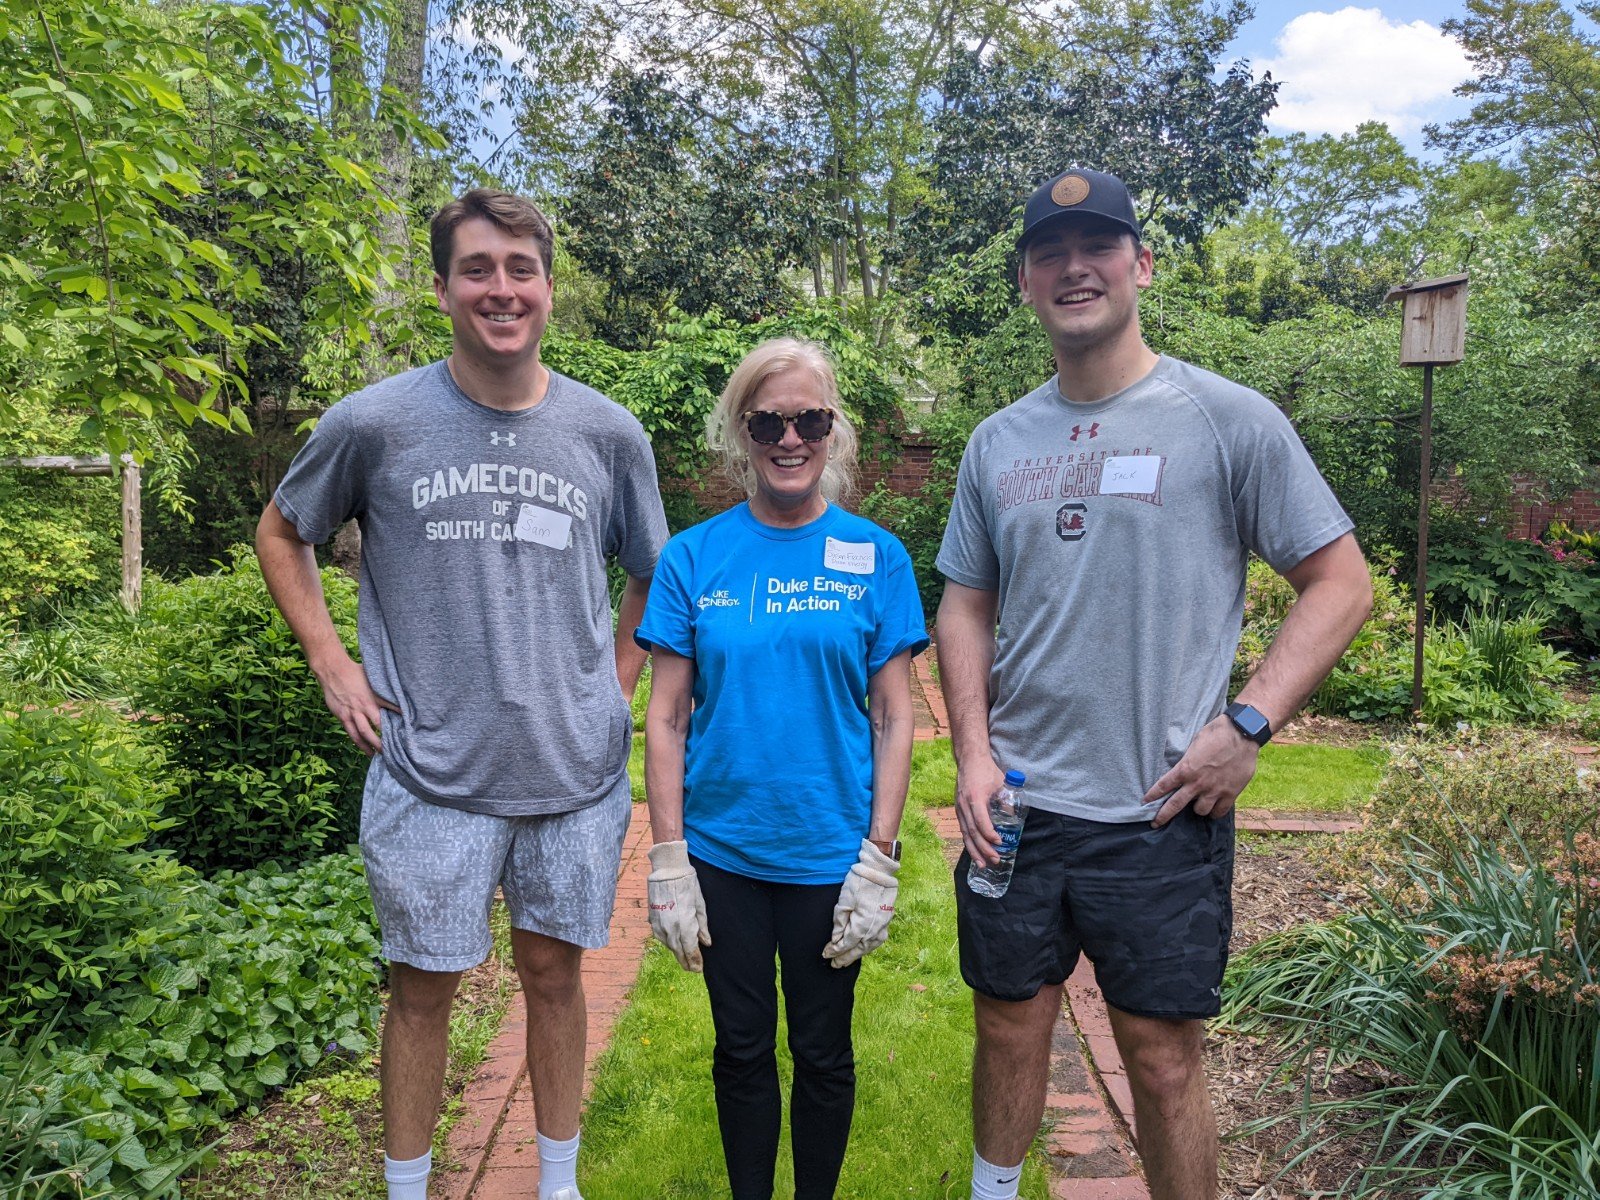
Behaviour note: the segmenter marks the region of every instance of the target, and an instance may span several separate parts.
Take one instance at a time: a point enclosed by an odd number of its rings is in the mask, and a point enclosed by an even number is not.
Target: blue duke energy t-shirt
[[[855,860],[869,824],[872,794],[872,743],[867,711],[868,681],[886,662],[903,651],[920,652],[928,643],[909,555],[893,534],[836,506],[803,527],[779,528],[761,524],[744,503],[672,538],[662,551],[636,641],[648,650],[658,646],[695,660],[694,709],[685,747],[684,826],[690,853],[724,870],[773,882],[822,884],[842,882]]]

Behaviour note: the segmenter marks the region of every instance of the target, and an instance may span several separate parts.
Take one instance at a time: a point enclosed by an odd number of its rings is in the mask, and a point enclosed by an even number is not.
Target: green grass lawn
[[[951,884],[937,838],[914,802],[902,828],[907,853],[890,943],[866,959],[858,988],[855,1030],[859,1100],[838,1194],[841,1200],[881,1200],[893,1196],[944,1200],[967,1195],[971,1158],[969,1103],[973,1032],[970,994],[959,977]],[[728,1196],[710,1076],[713,1036],[705,990],[701,977],[684,972],[665,949],[652,943],[631,1001],[602,1060],[584,1118],[583,1185],[586,1193],[621,1200],[709,1199]],[[1048,1188],[1045,1166],[1034,1157],[1026,1168],[1021,1194],[1029,1200],[1045,1200]],[[777,1195],[793,1194],[787,1127],[779,1159]],[[787,1093],[789,1063],[780,1030],[780,1067]]]
[[[1381,777],[1388,753],[1376,745],[1351,748],[1306,744],[1270,744],[1263,748],[1255,777],[1239,798],[1239,808],[1285,811],[1349,812],[1370,796]]]
[[[1370,795],[1382,772],[1388,755],[1378,747],[1349,748],[1303,744],[1270,744],[1263,748],[1255,778],[1240,799],[1240,807],[1286,811],[1348,811]],[[948,738],[914,744],[910,796],[915,805],[936,806],[952,804],[955,784],[955,768]]]

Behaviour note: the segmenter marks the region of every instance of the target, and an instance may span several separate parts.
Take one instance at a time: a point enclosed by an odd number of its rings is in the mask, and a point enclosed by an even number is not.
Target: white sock
[[[974,1150],[971,1200],[1017,1200],[1022,1164],[1008,1167],[997,1166],[986,1161]]]
[[[431,1170],[431,1149],[420,1157],[410,1160],[396,1160],[384,1155],[384,1176],[388,1186],[388,1200],[426,1200],[428,1178]]]
[[[570,1188],[576,1193],[576,1172],[580,1135],[574,1135],[571,1139],[559,1141],[548,1138],[542,1134],[537,1134],[536,1138],[540,1163],[539,1200],[548,1200],[563,1187]]]

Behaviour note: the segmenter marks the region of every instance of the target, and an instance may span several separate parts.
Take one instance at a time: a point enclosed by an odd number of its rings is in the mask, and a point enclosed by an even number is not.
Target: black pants
[[[790,1114],[796,1200],[832,1200],[847,1144],[856,1094],[851,1028],[854,990],[861,963],[837,970],[820,955],[832,934],[832,916],[841,885],[800,885],[771,883],[729,873],[695,858],[712,944],[704,949],[704,971],[715,1029],[713,1079],[721,1134],[733,1200],[771,1200],[781,1121],[781,1096],[775,1049],[778,1012],[775,957],[780,960],[793,1073]]]

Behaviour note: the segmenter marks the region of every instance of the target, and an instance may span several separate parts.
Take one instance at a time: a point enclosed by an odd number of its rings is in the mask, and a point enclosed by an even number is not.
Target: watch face
[[[1238,704],[1229,707],[1228,716],[1244,736],[1259,743],[1264,742],[1269,735],[1269,726],[1265,717],[1252,707]]]

